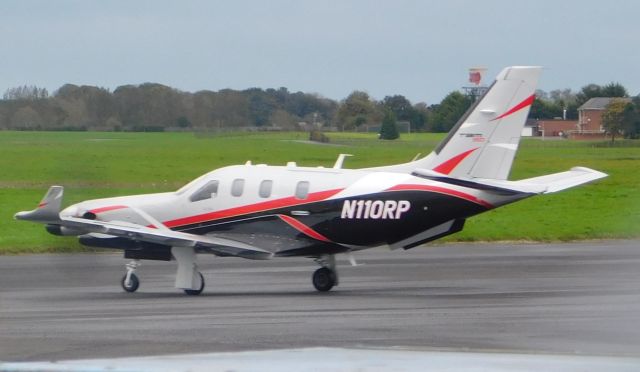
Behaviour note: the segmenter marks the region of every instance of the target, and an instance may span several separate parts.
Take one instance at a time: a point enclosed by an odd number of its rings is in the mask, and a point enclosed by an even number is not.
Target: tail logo
[[[533,103],[535,98],[535,94],[532,94],[532,95],[528,97],[524,100],[506,112],[499,116],[491,120],[491,121],[495,121],[501,119],[510,115],[524,108],[529,106]]]

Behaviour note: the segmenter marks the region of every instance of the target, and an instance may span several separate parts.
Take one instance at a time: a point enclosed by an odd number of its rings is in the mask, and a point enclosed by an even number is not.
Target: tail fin
[[[531,67],[515,66],[506,68],[500,72],[489,89],[465,114],[452,129],[447,136],[429,156],[411,163],[414,168],[430,169],[436,172],[458,178],[479,178],[503,180],[507,179],[517,150],[522,130],[535,97],[535,90],[542,67]]]
[[[63,193],[63,186],[51,186],[36,209],[29,211],[17,212],[14,217],[16,219],[36,222],[45,223],[53,223],[61,221],[59,215],[61,209]]]

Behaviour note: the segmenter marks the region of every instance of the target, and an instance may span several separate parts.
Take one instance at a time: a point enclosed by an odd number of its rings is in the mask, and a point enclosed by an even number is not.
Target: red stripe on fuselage
[[[89,211],[92,213],[97,214],[110,211],[127,208],[129,207],[122,205],[117,205],[113,206],[109,206],[98,208]]]
[[[524,108],[529,106],[533,103],[535,98],[535,94],[532,94],[532,95],[528,97],[524,100],[506,112],[499,116],[491,120],[492,121],[498,120],[510,115]]]
[[[294,218],[286,215],[281,214],[278,215],[281,219],[292,227],[304,234],[308,236],[317,240],[327,242],[331,242],[331,240],[319,233],[314,230],[310,227],[301,222]]]
[[[301,205],[324,200],[342,191],[344,189],[334,189],[320,192],[310,193],[306,199],[299,199],[295,197],[290,197],[278,199],[216,211],[199,215],[191,216],[163,222],[164,225],[170,228],[215,220],[253,213],[260,212],[287,207]]]
[[[473,195],[469,194],[459,191],[438,186],[423,185],[415,184],[400,184],[387,189],[387,191],[426,191],[439,193],[448,195],[464,199],[483,206],[490,209],[495,207],[490,203],[478,198]]]

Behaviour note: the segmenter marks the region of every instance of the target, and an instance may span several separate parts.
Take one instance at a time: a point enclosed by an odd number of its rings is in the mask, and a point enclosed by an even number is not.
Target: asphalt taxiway
[[[412,349],[485,350],[532,353],[640,356],[640,241],[628,240],[551,244],[456,244],[425,246],[406,251],[370,250],[355,254],[359,266],[351,267],[346,258],[339,258],[340,285],[329,293],[316,293],[309,280],[316,267],[310,259],[292,258],[258,261],[200,256],[200,267],[206,278],[205,292],[199,296],[187,296],[172,287],[176,263],[144,262],[138,273],[142,283],[137,293],[124,293],[119,285],[126,261],[116,254],[0,256],[0,361],[32,361],[314,347],[407,347]]]

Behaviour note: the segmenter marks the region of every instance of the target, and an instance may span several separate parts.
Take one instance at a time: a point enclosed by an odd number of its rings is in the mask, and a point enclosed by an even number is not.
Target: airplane
[[[16,213],[15,219],[45,224],[47,232],[62,236],[77,236],[81,244],[89,247],[122,249],[129,262],[120,284],[126,292],[135,292],[141,282],[135,273],[142,260],[177,261],[175,287],[190,295],[199,295],[205,287],[204,276],[198,270],[196,254],[209,254],[258,260],[297,256],[313,258],[320,267],[312,274],[312,283],[317,291],[328,291],[338,284],[335,256],[381,246],[410,249],[462,230],[467,218],[535,195],[553,193],[605,177],[605,173],[578,166],[564,172],[515,181],[508,180],[523,128],[533,101],[541,67],[513,66],[502,70],[483,96],[476,100],[439,145],[426,157],[401,164],[359,169],[344,169],[343,164],[347,154],[340,154],[333,168],[297,166],[293,161],[282,167],[248,163],[214,170],[192,181],[175,192],[170,192],[89,200],[62,209],[63,186],[52,186],[35,210]]]

